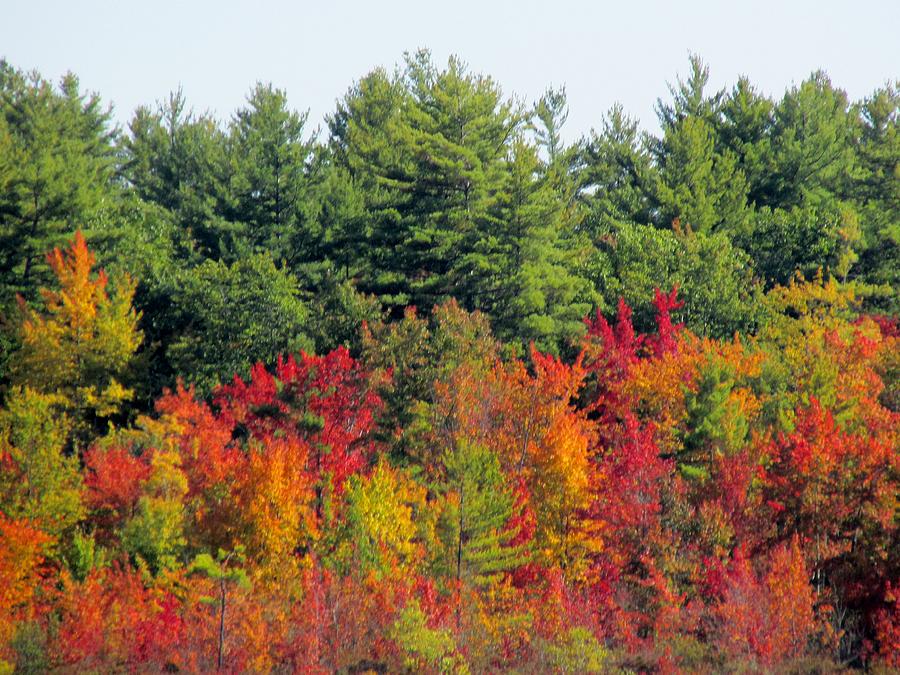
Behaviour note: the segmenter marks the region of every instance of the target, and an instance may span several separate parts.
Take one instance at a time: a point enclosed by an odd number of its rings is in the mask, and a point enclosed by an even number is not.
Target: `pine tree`
[[[769,151],[773,119],[774,103],[768,98],[758,93],[747,78],[741,77],[728,95],[722,102],[720,109],[721,115],[716,124],[717,152],[731,151],[737,157],[737,165],[748,181],[748,199],[750,203],[759,202],[762,186],[769,178],[767,174],[766,158]]]
[[[78,224],[88,223],[115,192],[113,182],[114,132],[110,127],[110,111],[102,109],[99,97],[80,93],[78,79],[70,74],[62,79],[57,89],[36,74],[27,75],[0,60],[0,192],[0,284],[4,301],[10,300],[13,292],[23,293],[28,300],[34,299],[37,287],[51,277],[43,254],[70,237]]]
[[[551,167],[544,173],[535,149],[520,138],[513,143],[501,188],[495,194],[490,225],[479,228],[456,273],[470,288],[462,293],[473,305],[493,318],[497,336],[525,345],[533,341],[538,347],[557,353],[583,332],[582,319],[590,310],[595,298],[583,270],[592,246],[575,234],[573,214],[567,208],[556,181],[556,169]]]
[[[181,257],[191,260],[208,257],[230,259],[238,254],[240,229],[226,219],[226,210],[229,204],[229,172],[226,135],[212,117],[206,114],[198,115],[189,109],[183,91],[177,90],[154,110],[144,106],[138,108],[129,124],[129,134],[123,141],[123,174],[141,199],[162,206],[184,230],[183,250],[178,251]]]
[[[310,228],[307,164],[311,158],[313,142],[303,139],[307,115],[288,110],[286,93],[269,85],[257,84],[248,98],[247,106],[237,111],[230,129],[231,161],[232,167],[230,188],[234,205],[230,220],[240,224],[246,250],[254,252],[268,251],[276,260],[292,261],[304,255],[312,243]]]
[[[737,167],[734,155],[728,149],[722,154],[716,153],[713,128],[700,117],[688,117],[666,132],[663,141],[664,153],[659,160],[660,167],[659,180],[655,187],[657,200],[661,208],[658,223],[662,226],[671,225],[676,219],[693,230],[706,233],[723,230],[731,234],[741,232],[745,226],[747,215],[746,207],[747,191],[746,180]]]
[[[490,78],[472,75],[458,59],[452,57],[444,71],[436,70],[427,51],[407,56],[403,75],[392,78],[378,70],[362,80],[345,98],[331,122],[335,157],[362,184],[370,214],[363,228],[367,262],[360,289],[375,293],[398,314],[409,303],[426,309],[452,295],[470,309],[474,305],[459,287],[459,280],[451,273],[487,212],[491,193],[498,188],[510,140],[523,119],[519,110],[503,98],[499,86]]]
[[[461,440],[454,448],[446,452],[443,459],[445,473],[446,509],[442,517],[443,539],[451,573],[457,582],[485,586],[497,581],[501,575],[527,562],[528,555],[527,546],[511,544],[518,531],[509,525],[514,513],[515,500],[495,454],[483,446]]]
[[[859,204],[862,227],[862,242],[859,268],[855,271],[868,282],[888,284],[893,290],[884,304],[889,312],[897,313],[900,286],[900,195],[900,82],[878,89],[861,105],[857,153],[862,175],[853,194]]]
[[[775,107],[768,167],[768,182],[760,191],[757,202],[772,207],[788,208],[805,204],[817,205],[828,200],[841,199],[845,196],[851,179],[858,172],[852,142],[852,122],[846,93],[834,87],[825,73],[820,71],[813,74],[799,86],[791,89]]]
[[[599,236],[601,225],[608,225],[608,221],[626,221],[648,224],[652,221],[654,208],[652,188],[656,180],[656,171],[647,144],[647,138],[639,133],[637,120],[628,116],[620,105],[616,105],[603,117],[603,127],[600,132],[592,131],[590,139],[584,144],[576,164],[580,191],[579,198],[588,204],[589,212],[586,222],[593,236]]]
[[[746,224],[747,181],[737,166],[737,159],[731,150],[717,147],[715,130],[721,117],[720,109],[724,91],[708,95],[705,90],[709,79],[709,70],[696,55],[690,58],[691,74],[686,82],[679,78],[677,87],[670,86],[672,103],[658,102],[657,112],[664,135],[652,145],[659,172],[658,179],[652,187],[659,210],[655,218],[657,226],[668,227],[676,220],[696,231],[706,233],[721,230],[731,233],[740,232]]]

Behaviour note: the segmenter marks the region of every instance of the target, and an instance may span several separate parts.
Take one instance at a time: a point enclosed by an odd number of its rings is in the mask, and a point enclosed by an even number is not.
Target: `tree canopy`
[[[855,102],[820,70],[773,98],[745,79],[711,92],[709,67],[696,55],[656,105],[659,133],[646,131],[619,105],[582,137],[572,139],[565,88],[548,88],[537,101],[526,102],[455,57],[440,65],[425,50],[405,55],[395,70],[375,69],[352,83],[321,130],[272,83],[258,82],[229,120],[193,111],[184,92],[136,110],[126,128],[118,129],[100,99],[67,74],[57,85],[0,61],[0,672],[838,672],[900,669],[900,520],[900,338],[897,271],[900,156],[898,83],[889,83]]]

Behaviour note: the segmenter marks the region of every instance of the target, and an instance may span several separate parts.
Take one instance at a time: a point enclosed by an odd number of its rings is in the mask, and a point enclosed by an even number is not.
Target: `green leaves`
[[[418,602],[412,601],[405,606],[392,627],[391,636],[405,654],[405,666],[413,671],[425,666],[441,673],[468,673],[469,669],[461,656],[456,651],[456,646],[451,631],[444,629],[433,629],[428,626],[427,619]]]
[[[235,585],[240,588],[245,589],[250,588],[250,582],[245,570],[239,566],[246,563],[243,546],[237,546],[233,551],[227,551],[220,549],[215,557],[205,552],[196,555],[190,567],[190,572],[202,574],[212,580]],[[218,603],[218,598],[212,601]]]
[[[691,329],[701,334],[719,337],[731,336],[735,331],[754,330],[761,312],[756,286],[750,275],[748,258],[743,252],[734,248],[725,234],[680,233],[624,223],[609,228],[605,243],[595,262],[595,279],[607,306],[614,306],[619,296],[634,306],[640,327],[649,327],[652,321],[652,311],[649,300],[653,295],[653,288],[670,288],[677,285],[685,304],[680,317]]]
[[[482,586],[488,585],[498,580],[501,574],[524,564],[528,558],[527,546],[513,544],[517,531],[510,523],[514,510],[514,498],[496,455],[487,448],[462,440],[455,449],[445,452],[442,462],[446,473],[447,507],[441,518],[442,539],[447,547],[445,553],[456,579]]]
[[[174,299],[183,327],[168,348],[167,355],[176,373],[205,391],[229,380],[236,374],[246,377],[252,364],[258,361],[271,363],[282,353],[298,351],[312,346],[304,333],[308,314],[300,296],[296,280],[284,270],[277,267],[268,255],[258,254],[230,265],[220,262],[209,261],[183,274],[179,286],[174,292]]]
[[[736,233],[742,231],[747,214],[747,188],[746,179],[736,166],[736,157],[729,151],[717,152],[715,146],[714,129],[700,117],[687,117],[667,129],[661,143],[663,150],[659,158],[659,181],[654,185],[655,198],[661,210],[658,220],[659,226],[666,227],[676,220],[695,231],[706,234],[721,231]]]
[[[183,500],[188,491],[188,480],[181,468],[181,461],[178,453],[173,451],[155,450],[151,459],[151,472],[149,478],[142,484],[135,515],[123,526],[121,538],[124,549],[136,559],[144,561],[154,573],[164,569],[175,567],[179,561],[179,556],[187,543],[184,534],[184,513]]]
[[[60,413],[58,407],[62,402],[58,396],[40,393],[28,387],[17,387],[8,393],[5,407],[0,414],[0,510],[11,518],[27,518],[52,537],[59,538],[84,516],[84,507],[82,499],[83,485],[77,456],[65,454],[70,424],[66,416]]]

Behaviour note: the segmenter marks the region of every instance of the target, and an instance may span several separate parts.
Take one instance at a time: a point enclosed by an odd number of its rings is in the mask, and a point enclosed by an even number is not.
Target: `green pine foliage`
[[[112,198],[116,190],[114,180],[116,135],[110,124],[110,112],[104,109],[98,96],[81,92],[77,77],[68,73],[56,87],[37,74],[21,72],[4,60],[0,60],[0,279],[1,301],[8,304],[17,292],[32,300],[37,296],[37,288],[52,278],[44,254],[69,239],[76,229],[83,228],[99,213],[104,201]]]
[[[444,545],[445,568],[451,577],[481,586],[486,586],[499,580],[501,574],[524,564],[529,558],[528,546],[512,543],[519,531],[510,522],[514,514],[514,497],[495,454],[487,448],[461,440],[455,448],[444,453],[443,464],[445,473],[446,505],[439,524],[441,539]]]

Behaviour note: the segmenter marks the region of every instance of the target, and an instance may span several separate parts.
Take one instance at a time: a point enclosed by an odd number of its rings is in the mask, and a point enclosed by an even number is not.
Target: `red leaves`
[[[77,570],[88,577],[78,584],[65,575],[61,557],[31,524],[0,513],[0,660],[15,658],[7,646],[16,622],[35,620],[47,633],[57,666],[70,669],[209,670],[216,661],[220,614],[209,609],[224,587],[184,570],[196,552],[231,551],[250,584],[228,587],[226,667],[257,672],[279,668],[310,672],[371,668],[444,667],[466,659],[471,669],[548,669],[564,662],[655,670],[778,669],[795,656],[853,643],[859,656],[896,665],[898,642],[896,586],[897,415],[880,395],[891,366],[894,323],[809,324],[809,341],[786,337],[722,341],[698,338],[675,323],[671,313],[681,307],[674,292],[656,292],[657,331],[638,335],[624,301],[612,325],[599,315],[589,323],[581,355],[571,362],[531,350],[530,360],[500,359],[493,347],[470,358],[471,342],[445,336],[407,370],[405,385],[391,391],[394,423],[409,426],[378,447],[372,436],[382,405],[372,376],[343,349],[321,356],[284,357],[271,371],[257,363],[248,378],[218,389],[211,405],[181,386],[159,398],[156,418],[140,417],[135,428],[113,431],[82,456],[88,518],[69,525],[82,528]],[[487,561],[513,548],[526,562],[471,584],[453,580],[455,509],[462,501],[462,480],[448,492],[448,451],[477,446],[495,478],[484,496],[466,489],[467,503],[496,503],[500,489],[513,494],[482,546]],[[173,514],[166,567],[103,569],[104,562],[135,554],[122,535],[148,499],[134,541],[161,542],[165,521],[146,514]],[[418,339],[418,324],[386,351],[381,368]],[[167,457],[171,480],[154,480],[153,465]],[[389,331],[370,335],[373,350]],[[857,625],[858,637],[840,632]]]
[[[614,446],[606,451],[600,461],[600,473],[604,477],[592,508],[609,529],[610,545],[607,550],[611,552],[621,548],[620,555],[633,558],[640,556],[641,550],[624,551],[632,546],[649,547],[653,542],[647,537],[657,526],[656,519],[661,509],[661,492],[666,481],[674,469],[673,461],[661,459],[659,450],[654,441],[652,429],[648,427],[641,428],[634,416],[625,419],[624,434]]]
[[[340,577],[314,563],[313,567],[304,572],[303,587],[303,601],[291,607],[290,632],[283,636],[279,651],[294,672],[342,672],[367,669],[365,663],[383,667],[387,663],[397,663],[396,647],[389,637],[398,612],[410,598],[409,580],[395,581],[375,578],[374,574],[361,579],[354,575]],[[428,592],[426,587],[425,601],[427,606]]]
[[[682,308],[685,302],[677,300],[677,284],[668,294],[656,289],[653,304],[656,310],[657,336],[648,336],[647,340],[651,353],[655,356],[674,351],[677,346],[677,339],[679,334],[683,329],[683,324],[673,324],[671,318],[671,311]]]
[[[58,604],[60,619],[54,650],[65,666],[74,670],[106,669],[113,663],[124,670],[150,669],[159,670],[173,658],[173,651],[181,637],[183,624],[179,614],[180,602],[166,591],[145,587],[140,571],[115,568],[93,573],[81,584],[65,577]]]
[[[186,389],[180,383],[174,391],[167,391],[155,404],[166,431],[173,434],[182,456],[182,465],[189,478],[190,496],[198,496],[215,485],[232,478],[241,462],[240,455],[231,444],[233,429],[228,420],[214,414],[207,405],[196,399],[193,388]]]
[[[656,358],[676,351],[683,324],[673,325],[670,314],[672,310],[680,308],[684,303],[676,300],[677,286],[668,294],[656,289],[654,303],[656,310],[657,334],[637,334],[632,323],[632,311],[621,297],[619,301],[615,326],[611,326],[598,310],[594,319],[586,319],[587,333],[582,344],[582,356],[586,369],[594,378],[591,406],[599,415],[602,422],[611,424],[622,419],[634,405],[625,389],[625,384],[631,375],[634,367],[641,359]]]
[[[373,452],[373,446],[369,438],[381,402],[369,380],[369,376],[343,347],[321,357],[301,353],[298,360],[291,356],[279,360],[274,374],[270,373],[259,363],[252,369],[250,383],[245,383],[237,376],[232,384],[222,387],[216,394],[216,403],[221,409],[222,418],[233,427],[240,425],[246,427],[251,435],[262,440],[281,434],[307,440],[312,448],[308,468],[317,481],[327,474],[338,491],[349,476],[366,466]]]
[[[900,466],[900,461],[893,448],[876,437],[842,431],[835,422],[834,416],[813,399],[809,407],[797,411],[795,431],[781,435],[764,449],[771,465],[766,474],[766,498],[776,512],[772,517],[779,526],[779,536],[783,538],[796,534],[820,541],[817,558],[830,557],[848,549],[859,534],[858,517],[864,514],[887,527],[891,527],[893,483],[891,476]]]
[[[127,448],[117,447],[105,448],[95,447],[84,454],[86,497],[87,505],[99,520],[106,521],[107,527],[119,524],[133,513],[141,493],[141,483],[150,476],[150,465],[135,456]]]
[[[594,320],[586,320],[588,331],[583,343],[582,351],[586,370],[595,377],[592,406],[599,414],[601,421],[607,424],[615,422],[627,406],[621,392],[621,385],[628,377],[632,367],[638,360],[645,336],[635,334],[631,319],[632,315],[631,310],[622,298],[619,299],[617,321],[614,327],[609,325],[598,309]]]
[[[900,669],[900,579],[892,583],[888,581],[884,595],[884,605],[875,612],[873,619],[877,647],[873,650],[874,645],[870,645],[870,650],[875,652],[876,659],[889,669]]]

